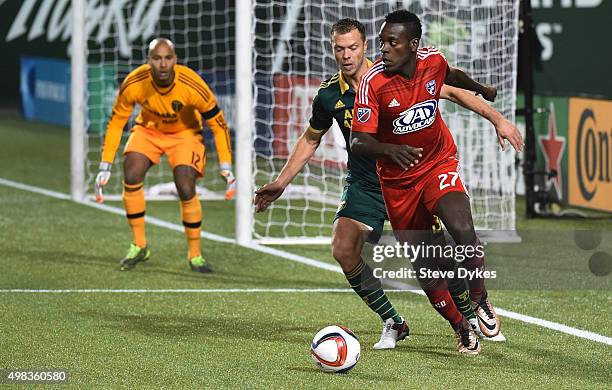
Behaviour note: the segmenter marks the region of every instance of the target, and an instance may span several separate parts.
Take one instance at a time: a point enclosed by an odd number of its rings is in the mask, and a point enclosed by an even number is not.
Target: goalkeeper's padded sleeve
[[[229,133],[229,129],[224,118],[223,111],[215,107],[216,111],[213,116],[207,118],[206,114],[203,114],[207,124],[213,133],[218,156],[219,164],[222,165],[232,165],[232,154],[231,143]]]

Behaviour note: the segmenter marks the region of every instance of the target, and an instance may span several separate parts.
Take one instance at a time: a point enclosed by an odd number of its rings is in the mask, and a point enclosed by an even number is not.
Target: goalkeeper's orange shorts
[[[206,161],[206,151],[201,134],[189,130],[176,133],[164,133],[138,125],[133,127],[124,149],[123,155],[132,152],[136,152],[144,155],[155,164],[158,164],[162,155],[166,155],[172,169],[180,165],[185,165],[193,167],[198,173],[198,177],[204,176]]]

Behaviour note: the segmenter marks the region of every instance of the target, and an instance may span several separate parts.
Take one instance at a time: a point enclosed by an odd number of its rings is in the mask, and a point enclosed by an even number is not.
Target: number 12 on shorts
[[[201,156],[198,154],[192,151],[192,164],[197,168],[201,160]]]
[[[459,177],[459,176],[458,172],[447,172],[449,173],[444,173],[437,176],[440,180],[440,185],[439,183],[440,190],[442,190],[446,188],[451,186],[455,186],[456,182]]]

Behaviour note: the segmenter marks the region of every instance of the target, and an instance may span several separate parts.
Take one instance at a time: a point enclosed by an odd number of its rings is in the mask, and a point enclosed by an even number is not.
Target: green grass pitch
[[[446,388],[608,388],[612,382],[612,346],[502,316],[505,343],[483,342],[483,353],[475,358],[458,355],[450,328],[430,306],[425,297],[407,292],[389,292],[390,299],[409,322],[413,336],[393,351],[375,351],[371,347],[379,338],[381,323],[352,292],[256,291],[260,289],[346,289],[347,283],[341,274],[224,243],[203,240],[204,253],[217,272],[208,276],[191,273],[185,260],[186,246],[182,233],[155,226],[146,227],[153,257],[129,273],[118,271],[118,262],[129,246],[129,232],[124,217],[68,201],[0,185],[0,369],[65,368],[71,376],[67,387],[82,388]],[[524,270],[524,278],[543,268],[560,279],[557,289],[501,288],[490,292],[495,305],[504,309],[611,337],[612,299],[608,274],[590,285],[563,286],[563,273],[590,280],[583,267],[549,260],[584,255],[530,240],[528,233],[523,244],[492,244],[487,247],[489,265],[511,270],[514,263]],[[69,192],[69,133],[66,129],[30,123],[6,115],[0,121],[0,178],[65,193]],[[310,340],[317,330],[333,323],[350,327],[360,338],[363,353],[357,367],[347,375],[324,374],[316,369],[308,354]],[[233,233],[233,204],[229,202],[204,202],[204,230],[230,238]],[[519,230],[550,230],[552,235],[576,229],[612,230],[609,220],[592,221],[518,220]],[[180,223],[177,202],[150,202],[147,214],[175,224]],[[286,251],[333,264],[328,246],[282,247]],[[29,293],[6,292],[10,289],[55,290],[67,289],[146,290],[138,293],[102,292]],[[219,289],[215,292],[147,292],[160,289]],[[603,241],[602,248],[610,254],[610,242]],[[538,253],[549,253],[538,263]]]

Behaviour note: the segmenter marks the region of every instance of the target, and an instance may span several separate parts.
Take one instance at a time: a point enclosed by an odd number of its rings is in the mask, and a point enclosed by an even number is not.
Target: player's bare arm
[[[418,163],[418,159],[422,157],[423,148],[417,148],[407,145],[403,145],[387,143],[382,143],[372,136],[366,133],[360,132],[351,132],[351,151],[356,154],[364,154],[373,157],[381,157],[385,156],[390,158],[397,164],[404,169],[411,167]]]
[[[445,81],[446,84],[456,87],[476,92],[476,93],[481,95],[487,100],[492,102],[495,100],[497,93],[496,87],[489,85],[482,84],[474,80],[463,71],[460,69],[449,66],[448,72]]]
[[[287,162],[282,169],[278,176],[274,181],[263,186],[255,192],[256,195],[254,200],[256,211],[259,212],[266,210],[270,204],[281,196],[287,186],[303,168],[314,154],[320,143],[322,137],[325,131],[320,131],[309,127],[300,137],[289,157]]]
[[[523,145],[523,139],[519,130],[514,124],[509,121],[499,112],[479,98],[465,90],[447,85],[443,85],[440,95],[440,98],[449,100],[477,114],[486,119],[494,125],[502,152],[506,147],[505,140],[508,140],[517,152],[522,151]]]

